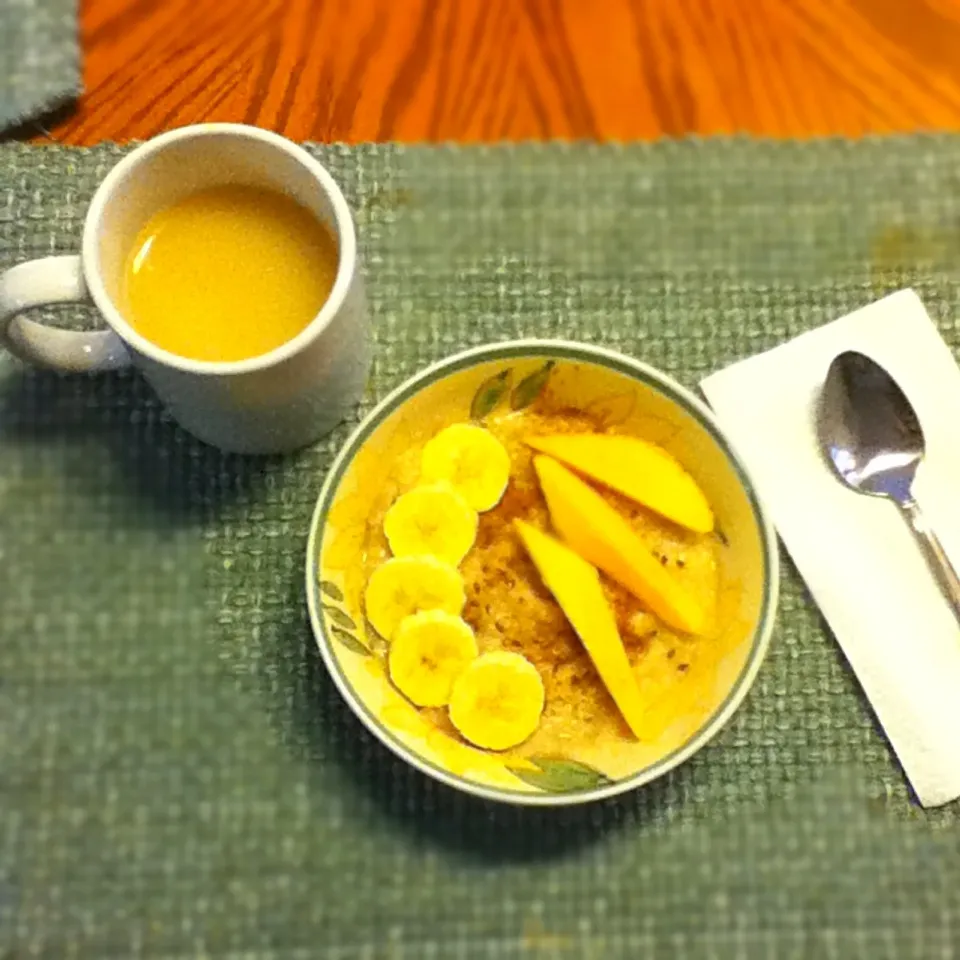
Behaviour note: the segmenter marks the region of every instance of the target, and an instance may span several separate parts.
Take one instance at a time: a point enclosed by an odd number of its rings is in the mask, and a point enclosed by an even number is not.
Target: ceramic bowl
[[[306,564],[306,584],[311,623],[325,664],[347,704],[375,736],[403,760],[447,785],[487,799],[522,805],[561,806],[606,798],[640,786],[669,771],[701,749],[735,713],[753,683],[770,640],[778,592],[778,564],[775,534],[745,469],[708,408],[685,388],[646,364],[598,347],[558,341],[525,340],[473,348],[427,368],[396,389],[365,418],[336,458],[323,485],[312,520]],[[705,492],[717,519],[719,581],[717,635],[709,640],[716,655],[697,691],[655,737],[643,743],[626,739],[602,754],[536,755],[519,748],[504,755],[476,749],[433,722],[393,688],[386,669],[385,646],[365,621],[362,600],[365,585],[364,554],[369,520],[377,500],[394,495],[411,481],[390,476],[393,469],[445,425],[533,403],[543,390],[562,407],[589,411],[594,417],[662,445],[684,465]]]

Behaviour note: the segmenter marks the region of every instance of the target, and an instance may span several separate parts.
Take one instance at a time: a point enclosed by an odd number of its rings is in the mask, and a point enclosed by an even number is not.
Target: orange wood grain
[[[737,132],[789,136],[960,128],[960,0],[80,0],[85,91],[75,111],[51,128],[54,139],[76,144],[147,137],[174,126],[209,120],[245,121],[279,131],[296,140],[491,141],[554,137],[616,139]]]

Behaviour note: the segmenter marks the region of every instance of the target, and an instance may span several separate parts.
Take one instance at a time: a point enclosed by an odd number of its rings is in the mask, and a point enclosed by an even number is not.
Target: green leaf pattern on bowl
[[[331,636],[335,637],[341,644],[354,653],[364,656],[370,656],[373,652],[367,644],[357,636],[358,627],[352,617],[340,606],[345,600],[345,595],[339,586],[330,580],[318,580],[318,587],[322,595],[334,602],[321,602],[320,606],[324,612],[328,621],[327,625]]]
[[[335,625],[331,624],[330,629],[331,634],[342,644],[348,649],[355,653],[365,656],[370,656],[372,651],[367,647],[353,634],[346,630]]]
[[[538,769],[507,765],[507,769],[524,782],[549,793],[570,793],[594,789],[611,784],[613,780],[601,772],[581,762],[567,759],[538,756],[524,758]]]
[[[511,408],[515,411],[525,408],[534,402],[546,386],[556,362],[551,359],[538,369],[521,380],[513,390],[510,399]]]
[[[341,603],[345,600],[343,592],[336,584],[329,580],[319,580],[319,588],[322,594],[334,601]]]
[[[327,614],[332,623],[344,629],[352,631],[356,631],[357,627],[353,619],[341,608],[332,604],[324,603],[321,607]]]
[[[502,371],[484,380],[476,391],[471,404],[470,413],[471,419],[478,421],[482,420],[496,408],[507,393],[510,387],[512,378],[512,368],[507,368]]]

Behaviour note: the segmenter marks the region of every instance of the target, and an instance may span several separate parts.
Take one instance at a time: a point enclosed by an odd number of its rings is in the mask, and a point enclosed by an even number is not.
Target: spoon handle
[[[902,510],[924,553],[929,565],[933,571],[944,594],[950,602],[956,616],[960,619],[960,577],[951,562],[938,538],[928,524],[916,500],[908,500],[900,504]]]

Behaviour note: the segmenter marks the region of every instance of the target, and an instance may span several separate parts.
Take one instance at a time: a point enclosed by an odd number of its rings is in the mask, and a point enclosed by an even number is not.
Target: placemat
[[[511,809],[460,796],[408,769],[364,733],[326,677],[307,626],[302,585],[307,520],[331,457],[354,423],[296,457],[250,459],[221,455],[178,430],[137,375],[66,378],[25,370],[3,357],[0,370],[0,958],[410,958],[777,958],[949,958],[960,955],[960,805],[924,813],[912,802],[897,764],[837,647],[789,564],[773,646],[750,698],[723,734],[691,762],[654,784],[611,802],[565,811]],[[423,365],[467,345],[525,335],[561,336],[605,344],[659,366],[692,387],[710,370],[766,348],[905,284],[915,284],[952,348],[960,348],[960,139],[927,137],[802,145],[734,140],[629,146],[521,146],[506,148],[311,147],[340,181],[356,214],[377,332],[376,363],[365,407]],[[110,145],[86,151],[11,145],[0,148],[0,265],[77,248],[85,207],[98,181],[124,151]],[[93,322],[90,311],[70,308],[48,314],[65,325]]]
[[[74,97],[80,90],[79,54],[76,0],[4,0],[0,7],[0,131],[42,116]]]

